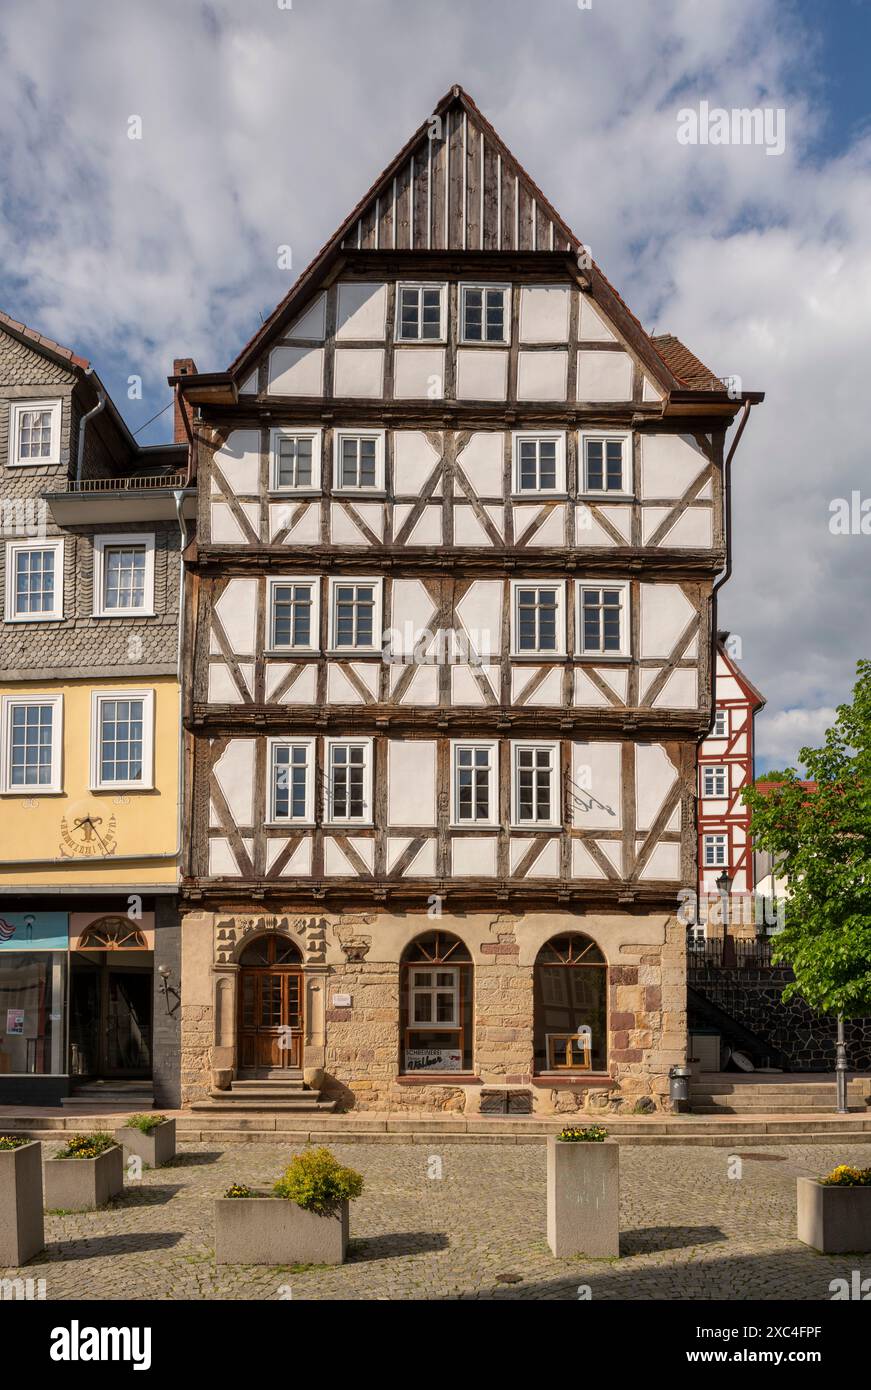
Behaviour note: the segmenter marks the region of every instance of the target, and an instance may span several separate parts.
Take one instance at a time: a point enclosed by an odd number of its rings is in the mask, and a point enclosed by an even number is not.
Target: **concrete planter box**
[[[871,1253],[871,1187],[849,1187],[825,1186],[815,1179],[799,1177],[797,1181],[797,1234],[799,1240],[823,1253]]]
[[[95,1158],[48,1159],[44,1166],[46,1210],[87,1210],[99,1208],[123,1191],[123,1152],[120,1146],[114,1146]]]
[[[291,1264],[342,1264],[346,1257],[349,1227],[349,1204],[346,1200],[334,1216],[323,1216],[307,1211],[288,1199],[262,1196],[247,1198],[222,1198],[215,1201],[216,1261],[220,1264],[286,1265]]]
[[[114,1131],[114,1139],[126,1153],[135,1155],[152,1168],[157,1168],[171,1161],[176,1155],[176,1120],[165,1120],[147,1134],[135,1127],[123,1126]]]
[[[619,1149],[615,1140],[607,1139],[601,1142],[566,1142],[549,1135],[547,1142],[547,1238],[551,1250],[557,1257],[568,1257],[580,1254],[596,1257],[614,1257],[619,1255]]]
[[[23,1265],[44,1247],[43,1194],[41,1142],[33,1141],[16,1149],[0,1151],[0,1267],[17,1267]]]

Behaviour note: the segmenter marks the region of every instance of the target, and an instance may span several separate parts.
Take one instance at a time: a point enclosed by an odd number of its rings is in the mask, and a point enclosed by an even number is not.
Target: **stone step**
[[[279,1113],[334,1113],[336,1109],[336,1101],[321,1101],[312,1096],[263,1100],[238,1098],[228,1100],[226,1092],[215,1092],[206,1100],[200,1100],[192,1103],[191,1110],[216,1115]]]
[[[827,1103],[807,1102],[801,1105],[778,1104],[736,1105],[725,1103],[716,1103],[706,1104],[693,1101],[691,1108],[691,1115],[741,1115],[751,1117],[755,1115],[776,1115],[789,1116],[826,1115],[838,1114],[833,1100]],[[850,1114],[869,1114],[866,1107],[850,1106]]]

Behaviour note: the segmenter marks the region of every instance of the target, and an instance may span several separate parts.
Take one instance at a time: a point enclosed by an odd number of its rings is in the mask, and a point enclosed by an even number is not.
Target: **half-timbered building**
[[[727,427],[760,396],[733,393],[673,336],[650,337],[465,92],[452,88],[225,372],[173,377],[192,415],[199,518],[190,561],[190,656],[185,693],[191,834],[184,878],[182,1091],[188,1103],[227,1104],[246,1080],[287,1083],[297,1076],[348,1106],[472,1110],[491,1104],[544,1111],[664,1102],[669,1065],[685,1060],[685,932],[675,913],[679,888],[696,883],[696,749],[711,719],[712,587],[726,560]]]

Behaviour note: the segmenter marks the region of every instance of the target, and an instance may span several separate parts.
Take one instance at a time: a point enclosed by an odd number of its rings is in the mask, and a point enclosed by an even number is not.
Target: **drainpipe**
[[[84,460],[84,443],[86,427],[89,421],[103,410],[107,403],[107,396],[99,382],[95,380],[94,384],[98,395],[98,403],[82,417],[79,423],[75,480],[77,486],[81,482]],[[93,374],[94,369],[91,365],[84,374],[89,377]]]
[[[731,517],[732,509],[730,465],[747,423],[752,406],[755,402],[745,399],[741,417],[736,434],[725,460],[723,469],[726,554],[726,562],[724,572],[713,585],[711,597],[711,682],[710,716],[707,729],[698,740],[700,744],[712,734],[716,713],[716,670],[718,650],[718,639],[717,600],[718,592],[732,575],[732,532]]]
[[[180,865],[182,853],[183,823],[184,771],[185,748],[184,743],[183,710],[183,648],[185,624],[185,600],[186,594],[183,555],[188,539],[187,525],[183,515],[184,490],[175,490],[173,494],[180,531],[179,564],[177,671],[179,708],[178,782],[177,799],[177,851]]]

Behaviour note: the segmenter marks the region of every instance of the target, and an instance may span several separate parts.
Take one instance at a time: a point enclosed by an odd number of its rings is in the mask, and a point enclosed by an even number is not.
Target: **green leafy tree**
[[[839,706],[822,748],[802,748],[799,757],[814,788],[806,787],[795,768],[766,774],[765,780],[778,784],[762,793],[756,788],[744,789],[744,801],[751,809],[754,846],[773,854],[779,875],[789,880],[784,929],[774,940],[774,960],[792,967],[796,980],[784,992],[785,999],[798,993],[815,1010],[853,1018],[871,1015],[871,660],[859,661],[852,702]]]

